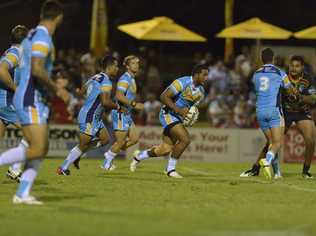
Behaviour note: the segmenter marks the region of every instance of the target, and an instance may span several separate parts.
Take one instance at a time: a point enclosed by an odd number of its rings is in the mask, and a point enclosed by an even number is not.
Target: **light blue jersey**
[[[112,83],[108,76],[104,73],[99,73],[88,80],[85,85],[87,89],[86,99],[80,111],[78,116],[78,120],[80,132],[92,136],[96,135],[100,129],[105,128],[102,119],[102,115],[104,111],[104,108],[101,102],[100,94],[107,93],[111,94],[112,88]]]
[[[256,99],[256,105],[257,119],[261,128],[264,130],[270,128],[283,126],[284,122],[281,104],[281,87],[286,89],[292,86],[285,72],[275,66],[271,64],[266,64],[256,71],[253,77],[253,81],[257,98]]]
[[[137,88],[135,80],[128,72],[125,72],[119,79],[117,85],[117,90],[118,90],[124,93],[125,97],[131,102],[135,100],[136,96]],[[133,107],[127,106],[124,104],[119,104],[124,107],[130,112],[131,112],[132,108]]]
[[[256,109],[261,110],[272,109],[276,107],[281,107],[281,93],[280,91],[282,87],[285,88],[291,87],[291,83],[288,78],[286,73],[272,64],[268,64],[263,66],[258,70],[255,73],[253,77],[253,81],[257,98],[256,103]]]
[[[6,87],[0,80],[0,118],[5,125],[18,123],[18,119],[15,110],[13,106],[13,100],[14,92]],[[18,85],[19,81],[19,72],[18,67],[20,60],[20,56],[21,54],[19,48],[15,46],[11,46],[8,50],[7,49],[0,59],[0,63],[6,63],[8,67],[11,78],[14,79],[15,84]]]
[[[120,112],[116,110],[112,110],[111,115],[112,119],[113,129],[117,131],[122,131],[126,132],[128,131],[130,127],[134,126],[134,123],[132,117],[132,107],[124,104],[119,103],[121,107],[123,107],[128,111],[126,112]],[[117,90],[123,92],[125,96],[129,101],[130,102],[134,101],[136,97],[137,88],[135,80],[128,72],[125,72],[119,79],[117,85]]]
[[[197,105],[204,99],[205,93],[203,86],[196,86],[194,85],[192,76],[185,76],[175,80],[167,89],[171,90],[173,94],[173,98],[176,106],[180,108],[185,108],[185,107],[189,108],[194,105]],[[182,117],[166,106],[162,106],[160,113],[159,118],[163,128],[167,128],[170,125],[174,123],[182,123]]]
[[[20,72],[20,80],[19,85],[14,96],[13,102],[20,121],[22,125],[33,124],[43,124],[47,123],[49,109],[43,102],[43,97],[44,95],[42,85],[32,76],[31,65],[32,58],[36,57],[44,59],[45,63],[45,69],[50,76],[53,67],[54,55],[54,48],[51,36],[46,27],[39,25],[35,29],[31,30],[26,38],[22,41],[21,48],[21,60],[19,68]]]
[[[20,58],[20,52],[19,48],[15,46],[11,46],[2,56],[0,60],[0,63],[5,63],[8,65],[9,71],[10,74],[12,79],[14,79],[15,84],[19,85],[18,84],[19,73],[17,68],[19,64]],[[13,103],[13,98],[14,92],[10,90],[0,81],[0,107],[4,107],[11,106]]]

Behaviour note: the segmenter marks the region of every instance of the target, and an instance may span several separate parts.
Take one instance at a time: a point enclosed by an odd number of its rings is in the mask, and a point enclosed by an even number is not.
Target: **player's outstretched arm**
[[[8,64],[4,63],[1,63],[0,66],[0,79],[6,87],[15,92],[16,86],[9,72],[9,68]]]
[[[310,105],[315,105],[316,103],[316,90],[314,86],[312,85],[310,85],[305,91],[304,95],[302,95],[302,98],[301,98],[304,103]]]
[[[189,110],[188,108],[181,108],[177,107],[175,103],[174,104],[172,97],[173,99],[174,95],[171,89],[169,88],[168,88],[160,95],[160,99],[162,103],[171,109],[175,112],[179,114],[183,117],[185,117]]]
[[[304,103],[311,105],[315,105],[316,103],[316,94],[312,95],[302,95],[301,98]]]
[[[142,110],[144,109],[144,105],[142,103],[134,102],[136,101],[131,101],[128,99],[127,98],[122,91],[118,90],[116,92],[116,96],[115,96],[118,101],[123,104],[128,106],[132,106],[134,109],[138,110]]]

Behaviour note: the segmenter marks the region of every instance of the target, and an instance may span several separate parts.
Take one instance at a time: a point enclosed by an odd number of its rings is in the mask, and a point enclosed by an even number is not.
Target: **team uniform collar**
[[[106,77],[110,77],[104,72],[100,72],[100,74]]]
[[[10,48],[15,48],[19,50],[19,47],[15,45],[11,45]]]
[[[271,64],[265,64],[262,66],[268,66],[277,67],[275,65]]]
[[[49,34],[48,29],[43,25],[39,25],[35,28],[37,29],[41,29],[43,30],[48,34]]]
[[[192,86],[194,89],[198,87],[198,86],[194,84],[193,78],[194,77],[190,76],[190,82],[192,85]]]
[[[124,72],[131,78],[134,79],[134,78],[128,71]]]

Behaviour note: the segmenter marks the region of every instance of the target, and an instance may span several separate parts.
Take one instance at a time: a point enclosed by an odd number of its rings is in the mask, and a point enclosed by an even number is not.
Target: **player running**
[[[17,116],[15,110],[13,106],[13,96],[19,81],[18,82],[19,76],[18,77],[19,72],[17,68],[19,66],[21,54],[20,51],[20,45],[23,39],[26,37],[28,30],[25,26],[21,25],[17,25],[11,30],[11,34],[10,38],[11,42],[11,47],[5,51],[0,60],[0,125],[0,138],[3,138],[5,134],[6,126],[13,125],[19,128]],[[21,173],[21,163],[16,163],[9,167],[6,176],[14,180],[19,181]],[[26,141],[22,140],[20,144],[23,147],[28,145]]]
[[[311,76],[304,72],[304,65],[305,63],[303,57],[295,55],[291,57],[289,67],[289,75],[288,77],[293,86],[296,88],[301,95],[301,100],[294,101],[288,94],[282,92],[282,102],[284,114],[285,124],[285,134],[291,126],[294,123],[298,129],[302,134],[304,139],[306,148],[304,156],[305,160],[303,167],[302,174],[303,178],[309,179],[314,177],[309,171],[314,150],[315,146],[315,127],[314,123],[312,119],[311,111],[312,107],[316,102],[316,90],[312,84],[312,80]],[[241,177],[255,176],[259,175],[260,168],[259,164],[260,156],[251,169],[246,171],[241,174]],[[274,172],[280,172],[277,163],[276,163],[274,167]],[[266,153],[267,145],[266,145],[262,152],[263,156]]]
[[[120,110],[120,106],[112,101],[111,95],[112,89],[112,83],[110,78],[116,77],[118,70],[118,62],[113,56],[106,56],[102,61],[102,65],[103,71],[90,78],[85,84],[83,90],[86,90],[86,100],[78,115],[78,121],[80,133],[79,138],[79,144],[71,150],[63,164],[57,170],[58,175],[69,175],[70,173],[69,166],[82,156],[86,152],[91,148],[95,147],[99,147],[107,144],[109,140],[109,136],[106,128],[103,122],[102,117],[105,110],[111,110],[113,109]]]
[[[135,77],[139,71],[139,58],[133,55],[125,57],[123,64],[126,68],[126,72],[121,76],[117,84],[116,97],[117,101],[121,108],[120,110],[112,110],[111,114],[115,138],[116,139],[114,143],[110,149],[105,153],[105,159],[101,167],[106,170],[113,170],[116,168],[112,163],[112,161],[118,153],[134,145],[138,142],[139,136],[132,118],[132,111],[136,110],[140,111],[144,109],[143,103],[136,102],[135,100],[137,92]]]
[[[281,105],[281,94],[280,92],[281,88],[285,88],[285,93],[290,94],[293,100],[296,99],[297,91],[292,85],[285,72],[284,72],[272,64],[274,55],[273,51],[268,47],[261,52],[261,58],[264,65],[260,69],[256,71],[253,77],[253,81],[257,97],[256,106],[256,113],[258,122],[264,134],[269,145],[265,157],[260,160],[259,164],[263,167],[264,173],[267,179],[271,179],[272,175],[270,167],[271,163],[280,149],[282,143],[284,132],[284,122],[283,113]]]
[[[42,5],[39,25],[35,29],[30,31],[27,37],[22,42],[21,46],[22,52],[21,61],[19,66],[20,76],[19,74],[20,81],[14,96],[13,101],[19,121],[22,126],[23,135],[29,144],[29,148],[15,147],[1,154],[0,159],[0,166],[11,164],[18,162],[25,162],[25,166],[18,189],[13,198],[13,204],[34,204],[39,205],[43,204],[30,194],[31,189],[38,172],[40,165],[48,150],[48,129],[47,122],[49,109],[44,102],[44,96],[43,89],[47,88],[65,100],[70,97],[66,90],[58,89],[50,77],[51,71],[53,66],[54,52],[52,37],[63,18],[63,9],[59,2],[51,0],[46,2]]]
[[[192,76],[185,76],[177,79],[161,94],[160,99],[164,105],[161,109],[159,117],[160,122],[163,127],[162,143],[147,150],[141,151],[137,150],[134,154],[134,157],[130,165],[130,169],[133,173],[136,169],[138,164],[143,160],[153,157],[165,156],[169,155],[169,160],[166,169],[167,176],[177,178],[183,178],[180,174],[176,172],[176,163],[190,143],[190,139],[188,131],[184,126],[183,121],[191,107],[198,104],[204,97],[204,90],[203,85],[207,79],[208,73],[208,67],[205,65],[196,65],[193,69]]]

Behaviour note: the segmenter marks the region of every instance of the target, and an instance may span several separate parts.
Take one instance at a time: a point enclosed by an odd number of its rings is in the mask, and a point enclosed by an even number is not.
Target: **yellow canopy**
[[[262,21],[258,18],[252,18],[248,20],[238,24],[228,27],[224,29],[219,33],[215,36],[222,38],[233,38],[254,39],[288,39],[292,34],[292,32],[286,30],[268,23]]]
[[[175,41],[198,42],[205,42],[208,40],[202,36],[195,33],[177,24],[171,19],[167,17],[155,17],[150,20],[147,20],[134,23],[126,24],[118,26],[119,30],[124,32],[135,38],[143,40],[171,41]]]
[[[316,39],[316,26],[312,26],[314,27],[310,27],[301,31],[295,33],[294,35],[296,38],[303,39]]]

